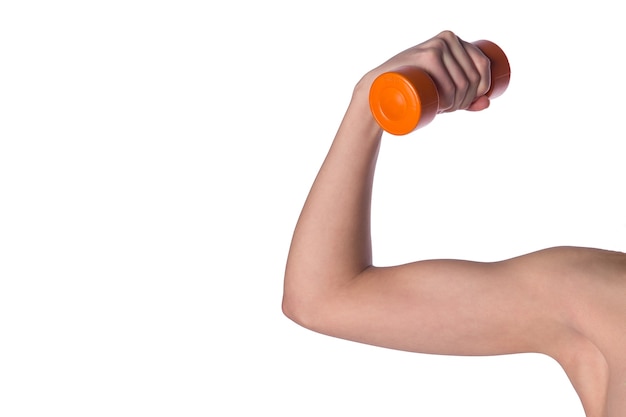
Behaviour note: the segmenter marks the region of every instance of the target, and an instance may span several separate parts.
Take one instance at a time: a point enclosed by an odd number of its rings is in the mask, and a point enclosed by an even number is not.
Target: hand
[[[437,88],[439,95],[439,112],[450,112],[460,109],[475,111],[486,109],[490,103],[489,98],[485,95],[489,89],[491,81],[490,64],[489,60],[478,47],[461,39],[449,31],[445,31],[430,39],[402,52],[367,74],[362,81],[366,84],[368,91],[373,80],[382,73],[393,70],[401,66],[409,65],[419,67],[431,76]]]

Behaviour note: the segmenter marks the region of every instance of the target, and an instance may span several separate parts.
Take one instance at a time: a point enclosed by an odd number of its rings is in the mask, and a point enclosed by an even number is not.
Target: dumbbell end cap
[[[421,69],[410,66],[406,66],[380,75],[373,83],[370,89],[369,103],[372,114],[379,125],[387,132],[396,135],[404,135],[424,126],[431,122],[437,114],[439,99],[435,84],[430,77]]]

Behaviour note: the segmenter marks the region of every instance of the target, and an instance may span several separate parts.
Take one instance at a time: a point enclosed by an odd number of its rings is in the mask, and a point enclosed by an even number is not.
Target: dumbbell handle
[[[404,66],[393,71],[382,74],[375,79],[370,89],[369,101],[372,114],[379,125],[386,131],[395,135],[405,135],[428,124],[433,120],[439,109],[439,96],[435,84],[430,76],[420,68],[412,66]],[[491,99],[499,96],[508,88],[510,77],[510,68],[508,60],[502,49],[492,42],[485,40],[473,42],[491,61],[491,85],[487,94]]]

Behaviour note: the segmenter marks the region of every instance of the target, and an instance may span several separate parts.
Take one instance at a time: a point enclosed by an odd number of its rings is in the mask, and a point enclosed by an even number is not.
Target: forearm
[[[298,304],[313,302],[348,281],[369,266],[372,261],[370,230],[370,210],[373,178],[382,132],[371,116],[367,100],[367,85],[359,84],[355,90],[350,104],[331,147],[310,191],[297,224],[288,258],[285,279],[285,296],[287,304],[291,295],[298,294]],[[306,295],[310,300],[303,300],[301,295]]]

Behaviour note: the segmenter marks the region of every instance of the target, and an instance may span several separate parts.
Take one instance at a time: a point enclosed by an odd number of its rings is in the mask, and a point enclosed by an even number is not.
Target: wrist
[[[354,89],[347,113],[347,116],[352,117],[359,120],[362,128],[372,132],[377,136],[382,135],[382,129],[375,120],[371,112],[369,101],[369,92],[371,83],[366,76],[358,82]]]

